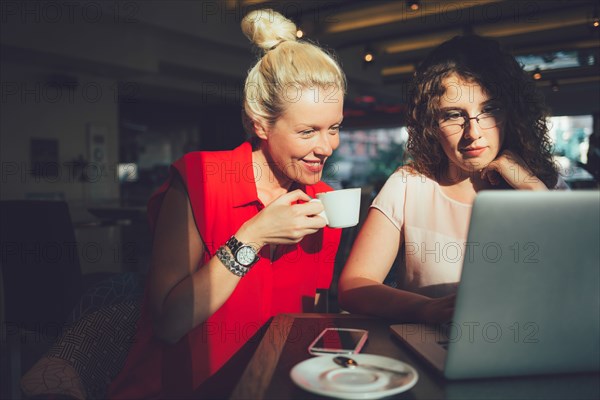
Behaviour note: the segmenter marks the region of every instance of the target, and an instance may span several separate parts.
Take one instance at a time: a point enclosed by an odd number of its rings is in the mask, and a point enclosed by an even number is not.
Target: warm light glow
[[[462,30],[458,29],[453,29],[451,30],[445,31],[441,34],[437,33],[423,35],[413,40],[397,40],[384,43],[384,52],[390,54],[405,52],[426,48],[432,48],[437,46],[452,37],[457,35],[461,35]]]
[[[364,56],[364,60],[365,62],[369,62],[373,61],[374,57],[373,54],[369,53],[366,53]]]
[[[401,74],[409,74],[414,73],[415,69],[414,65],[410,64],[406,64],[404,65],[400,65],[389,67],[384,67],[381,71],[381,75],[384,76],[389,76]]]
[[[413,11],[417,11],[420,7],[418,1],[412,1],[410,2],[409,3],[409,8]]]
[[[368,95],[364,95],[364,96],[355,97],[354,102],[358,104],[363,103],[371,104],[376,102],[376,98],[373,96]]]
[[[592,25],[596,28],[600,26],[600,19],[596,18],[593,21]]]
[[[300,29],[297,29],[296,36],[298,38],[302,38],[304,36],[304,32]]]
[[[495,38],[509,36],[521,35],[536,32],[548,31],[550,30],[589,24],[589,17],[583,15],[577,10],[572,12],[568,11],[559,14],[546,17],[541,17],[536,20],[536,24],[524,20],[518,23],[514,21],[500,22],[492,24],[485,24],[474,26],[474,33],[483,36],[489,36]]]
[[[384,2],[372,2],[374,6],[336,13],[328,16],[329,21],[337,21],[336,23],[326,24],[326,33],[337,33],[397,22],[406,22],[413,19],[420,18],[433,17],[440,12],[440,6],[443,11],[447,7],[440,2],[433,2],[429,7],[426,1],[421,6],[418,13],[406,12],[410,7],[407,3],[399,1],[388,1]],[[462,2],[453,2],[449,8],[454,13],[467,9],[475,7],[482,7],[489,4],[499,3],[504,0],[477,0],[477,2],[470,1]]]
[[[532,76],[534,80],[539,80],[543,77],[542,76],[541,72],[539,68],[536,68],[534,71]]]

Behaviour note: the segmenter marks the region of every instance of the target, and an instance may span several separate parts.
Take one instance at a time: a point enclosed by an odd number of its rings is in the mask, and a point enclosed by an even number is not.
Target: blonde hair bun
[[[257,46],[267,52],[279,44],[284,41],[296,41],[296,25],[291,21],[279,13],[271,9],[255,10],[246,15],[242,20],[241,25],[242,30],[246,37],[250,40]]]

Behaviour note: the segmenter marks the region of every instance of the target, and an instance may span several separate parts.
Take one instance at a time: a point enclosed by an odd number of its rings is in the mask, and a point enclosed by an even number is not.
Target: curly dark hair
[[[448,167],[448,159],[438,140],[439,131],[438,122],[440,98],[444,95],[443,79],[454,73],[463,79],[477,83],[490,97],[498,100],[502,105],[506,116],[504,124],[505,137],[501,150],[510,150],[522,157],[534,174],[550,188],[556,185],[558,177],[558,171],[552,159],[552,147],[548,133],[546,118],[548,114],[543,99],[536,89],[534,82],[522,68],[512,55],[502,49],[497,41],[475,35],[455,37],[445,42],[432,51],[416,70],[409,100],[407,121],[409,137],[407,145],[408,154],[411,159],[410,164],[417,171],[438,180]]]

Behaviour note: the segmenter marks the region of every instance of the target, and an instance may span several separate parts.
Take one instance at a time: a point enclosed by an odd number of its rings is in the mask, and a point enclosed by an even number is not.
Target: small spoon
[[[342,356],[337,356],[333,358],[335,363],[345,368],[354,368],[359,367],[359,364],[353,359],[348,357]],[[377,366],[365,364],[361,364],[360,363],[360,367],[370,369],[377,370],[394,373],[402,376],[406,376],[410,375],[410,372],[400,371],[395,370]]]

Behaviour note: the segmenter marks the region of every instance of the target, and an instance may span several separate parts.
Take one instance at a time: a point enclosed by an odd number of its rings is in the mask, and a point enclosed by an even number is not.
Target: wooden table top
[[[510,398],[529,399],[600,398],[600,374],[492,379],[451,382],[447,381],[415,355],[393,336],[389,329],[390,322],[382,319],[348,314],[280,314],[273,319],[236,385],[231,396],[232,399],[309,399],[321,397],[305,391],[293,383],[290,377],[290,371],[296,364],[312,357],[307,350],[308,346],[324,328],[333,327],[365,329],[369,331],[369,339],[360,353],[381,355],[398,359],[413,366],[419,372],[419,380],[413,388],[406,392],[399,394],[393,398],[427,399],[437,399],[490,398],[505,399]]]

